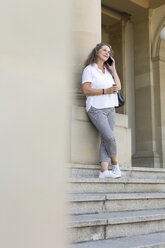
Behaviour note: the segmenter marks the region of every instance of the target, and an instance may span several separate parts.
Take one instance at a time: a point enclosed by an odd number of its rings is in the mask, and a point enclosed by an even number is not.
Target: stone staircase
[[[165,169],[135,168],[122,170],[122,178],[118,179],[113,179],[109,178],[103,179],[98,179],[99,165],[86,165],[70,164],[70,193],[68,197],[69,225],[69,239],[71,248],[100,248],[104,247],[113,248],[143,248],[152,247],[156,248],[165,247]]]

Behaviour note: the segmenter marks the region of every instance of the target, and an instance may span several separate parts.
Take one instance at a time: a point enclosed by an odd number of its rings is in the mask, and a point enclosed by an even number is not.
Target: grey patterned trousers
[[[111,157],[116,156],[117,152],[116,142],[114,134],[115,118],[115,108],[111,108],[97,109],[92,106],[87,113],[91,121],[99,132],[101,136],[101,141],[99,153],[99,162],[109,162]]]

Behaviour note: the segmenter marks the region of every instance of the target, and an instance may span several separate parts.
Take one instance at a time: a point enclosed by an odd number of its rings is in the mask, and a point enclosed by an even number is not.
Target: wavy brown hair
[[[109,44],[105,43],[98,43],[93,49],[88,56],[84,64],[84,68],[89,65],[97,62],[97,55],[99,50],[104,46],[108,46],[110,50],[111,54],[112,56],[113,54],[113,52],[112,48]],[[105,65],[109,71],[109,67],[107,66],[107,62],[105,62]]]

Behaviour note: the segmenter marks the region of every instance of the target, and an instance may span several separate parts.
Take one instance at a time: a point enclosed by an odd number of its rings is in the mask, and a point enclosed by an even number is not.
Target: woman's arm
[[[85,95],[89,95],[93,96],[107,94],[113,94],[117,93],[119,87],[118,86],[114,86],[106,89],[95,89],[91,88],[91,84],[90,82],[86,82],[82,84],[82,88],[84,96]]]

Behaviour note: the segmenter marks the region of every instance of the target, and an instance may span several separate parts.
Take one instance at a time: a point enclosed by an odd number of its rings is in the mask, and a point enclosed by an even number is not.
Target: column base
[[[132,163],[133,167],[141,167],[156,168],[160,168],[160,156],[156,153],[155,152],[151,153],[145,152],[140,152],[142,153],[137,153],[132,156]]]

